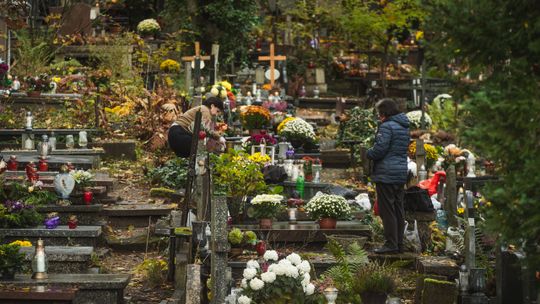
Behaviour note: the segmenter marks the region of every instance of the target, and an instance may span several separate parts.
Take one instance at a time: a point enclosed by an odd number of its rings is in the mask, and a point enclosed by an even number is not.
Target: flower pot
[[[15,276],[15,271],[13,269],[10,269],[2,271],[1,275],[1,279],[4,280],[14,280]]]
[[[242,255],[243,251],[243,248],[235,247],[231,248],[231,249],[229,253],[229,257],[236,257]]]
[[[28,97],[40,97],[41,95],[41,91],[28,91],[27,94]]]
[[[301,140],[295,139],[291,139],[290,142],[293,147],[295,150],[300,149],[302,149],[304,144],[305,143]]]
[[[367,291],[369,292],[364,292],[360,293],[362,301],[363,304],[382,304],[386,303],[387,295],[383,293],[371,292]]]
[[[334,229],[336,228],[337,220],[334,218],[323,218],[319,219],[319,225],[320,229]]]
[[[261,134],[262,129],[249,129],[249,134],[250,136],[259,135]]]
[[[272,229],[272,219],[270,218],[262,218],[260,219],[259,220],[259,225],[261,229]]]

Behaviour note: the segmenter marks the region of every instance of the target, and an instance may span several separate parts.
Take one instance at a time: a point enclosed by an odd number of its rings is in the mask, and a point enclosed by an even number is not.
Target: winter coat
[[[407,153],[410,140],[409,129],[409,121],[404,112],[387,118],[379,127],[374,146],[367,151],[367,157],[374,161],[373,171],[370,178],[376,183],[395,184],[405,184],[407,180]]]

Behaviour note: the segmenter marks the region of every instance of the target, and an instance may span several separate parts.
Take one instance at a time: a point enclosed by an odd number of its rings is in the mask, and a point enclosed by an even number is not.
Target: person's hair
[[[209,109],[211,105],[213,105],[219,109],[222,113],[224,110],[224,108],[223,101],[216,97],[209,97],[202,103],[203,105],[209,107]]]
[[[392,116],[400,113],[397,103],[392,99],[388,98],[384,98],[376,103],[376,109],[380,116],[390,117]]]

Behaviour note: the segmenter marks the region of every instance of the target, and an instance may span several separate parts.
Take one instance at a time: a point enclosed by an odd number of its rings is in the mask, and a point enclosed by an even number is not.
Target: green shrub
[[[156,184],[173,189],[179,189],[184,187],[187,180],[188,170],[188,160],[183,158],[175,158],[166,162],[163,166],[149,170],[147,174],[153,184]]]

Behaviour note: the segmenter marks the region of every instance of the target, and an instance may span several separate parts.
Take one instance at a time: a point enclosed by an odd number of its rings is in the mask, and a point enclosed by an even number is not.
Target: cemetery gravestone
[[[76,3],[64,14],[61,27],[59,32],[62,36],[76,34],[91,35],[91,20],[90,18],[91,6],[87,4],[83,3]]]

